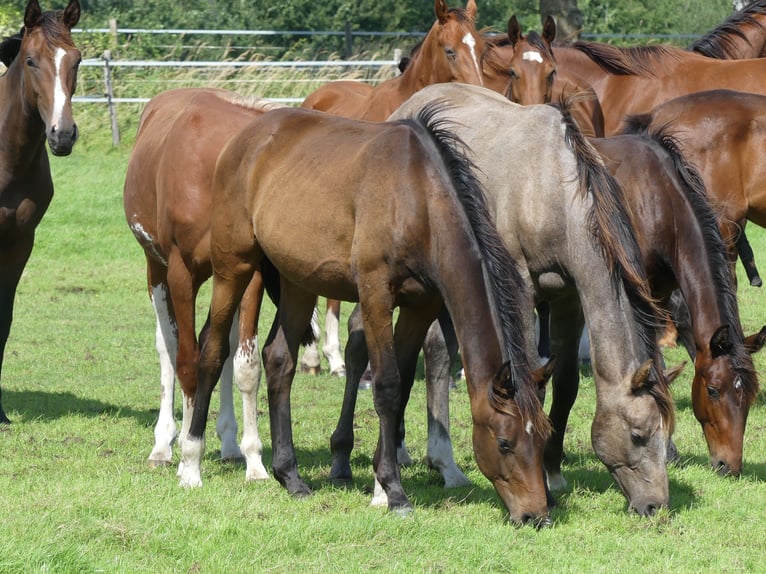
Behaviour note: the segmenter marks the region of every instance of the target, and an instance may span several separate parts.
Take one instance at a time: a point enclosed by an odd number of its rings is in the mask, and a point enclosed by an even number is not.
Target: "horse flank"
[[[686,49],[707,57],[718,59],[741,59],[741,55],[733,38],[737,38],[747,41],[747,37],[741,30],[742,25],[749,25],[763,31],[764,27],[753,15],[766,15],[766,0],[756,0],[747,6],[741,11],[733,13],[720,25],[695,41]]]
[[[722,318],[729,326],[734,344],[730,353],[733,367],[740,374],[745,394],[749,402],[754,399],[758,391],[757,375],[751,358],[744,346],[744,338],[739,317],[738,305],[734,279],[725,244],[718,223],[718,218],[709,201],[704,182],[697,168],[686,160],[681,151],[681,147],[677,139],[670,133],[667,125],[651,129],[646,121],[651,117],[647,114],[628,117],[624,133],[644,135],[659,143],[672,158],[675,170],[682,188],[699,223],[705,243],[705,252],[713,275],[719,306],[723,314]]]
[[[523,419],[532,423],[533,430],[543,436],[550,434],[550,422],[544,414],[530,376],[530,365],[526,349],[526,335],[523,329],[524,322],[521,316],[522,302],[518,297],[519,291],[508,286],[523,284],[517,265],[506,249],[493,221],[482,185],[474,173],[475,167],[466,154],[466,146],[456,134],[449,130],[449,121],[436,117],[445,111],[446,105],[438,101],[423,107],[416,119],[426,130],[437,147],[446,166],[459,201],[467,217],[480,251],[488,280],[491,299],[495,302],[499,324],[510,368],[512,389],[508,389],[508,396],[513,397]],[[490,403],[499,410],[504,411],[504,397],[493,394],[493,385],[489,385]]]
[[[640,340],[649,357],[653,359],[659,356],[656,338],[657,331],[667,313],[659,308],[651,293],[639,247],[619,184],[609,172],[598,154],[581,133],[567,106],[553,105],[561,110],[566,130],[566,140],[576,157],[580,189],[583,194],[591,193],[592,201],[588,221],[589,230],[594,244],[602,253],[610,268],[614,291],[618,294],[620,284],[624,289],[633,315]],[[664,377],[658,371],[655,378],[660,384],[653,384],[650,391],[656,400],[664,421],[668,428],[672,430],[674,423],[673,401]],[[656,361],[651,369],[657,370]]]

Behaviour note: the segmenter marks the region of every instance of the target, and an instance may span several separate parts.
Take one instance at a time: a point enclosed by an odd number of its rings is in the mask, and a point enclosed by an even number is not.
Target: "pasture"
[[[591,449],[589,431],[595,405],[594,383],[587,366],[565,441],[567,490],[558,494],[552,529],[512,528],[492,486],[478,470],[471,451],[471,416],[464,382],[452,391],[452,433],[458,462],[474,485],[445,492],[437,474],[419,462],[403,470],[402,483],[416,510],[405,520],[369,504],[373,484],[371,461],[378,430],[370,392],[360,393],[356,419],[356,447],[351,457],[355,482],[345,489],[329,485],[329,438],[339,415],[343,382],[335,377],[298,375],[293,390],[294,436],[301,476],[316,492],[311,498],[293,500],[275,480],[244,484],[244,466],[216,461],[218,444],[214,429],[217,396],[213,400],[201,489],[180,489],[175,466],[151,470],[146,463],[159,403],[159,370],[154,345],[154,316],[146,293],[144,256],[125,223],[122,207],[122,188],[138,111],[120,107],[124,144],[115,150],[110,146],[106,115],[80,104],[74,108],[83,136],[69,158],[51,158],[56,196],[38,230],[35,249],[18,290],[14,323],[6,351],[3,375],[4,406],[14,425],[0,429],[0,512],[4,530],[0,542],[0,572],[366,572],[374,569],[381,572],[599,572],[745,572],[762,570],[766,557],[766,408],[762,393],[751,411],[745,438],[745,462],[741,478],[720,478],[708,468],[705,440],[690,407],[690,364],[673,386],[679,420],[674,436],[683,461],[669,470],[671,507],[648,519],[626,513],[626,501]],[[425,456],[425,395],[422,381],[416,381],[408,414],[408,445],[416,462]],[[747,334],[757,331],[765,321],[764,291],[749,287],[739,269],[742,323]],[[260,426],[267,469],[271,455],[264,384],[259,392]],[[766,231],[750,226],[749,236],[761,265],[766,254]],[[680,349],[667,349],[669,366],[688,359]],[[274,310],[266,303],[260,334],[264,337]],[[755,358],[760,375],[766,373],[766,351]],[[199,315],[204,314],[209,290],[200,295]]]

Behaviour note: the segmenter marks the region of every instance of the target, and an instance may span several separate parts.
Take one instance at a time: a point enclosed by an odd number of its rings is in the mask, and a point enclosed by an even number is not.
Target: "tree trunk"
[[[556,23],[556,40],[561,43],[569,43],[578,40],[579,36],[582,31],[583,20],[581,11],[577,8],[577,0],[540,0],[540,13],[542,22],[549,15],[553,16]]]

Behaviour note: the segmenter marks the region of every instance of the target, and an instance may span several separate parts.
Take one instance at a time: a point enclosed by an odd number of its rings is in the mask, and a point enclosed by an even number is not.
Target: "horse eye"
[[[512,446],[509,440],[500,437],[497,441],[499,451],[503,454],[509,454],[512,450]]]
[[[455,51],[451,48],[445,48],[445,53],[448,59],[455,61],[457,56]]]
[[[510,77],[514,79],[518,79],[518,74],[512,69],[510,69],[509,73]]]
[[[647,442],[646,438],[642,436],[639,432],[633,431],[631,431],[631,440],[635,446],[642,446],[647,444]]]
[[[708,397],[712,399],[718,399],[720,395],[719,391],[716,387],[712,386],[707,386],[706,389]]]
[[[30,67],[35,68],[36,66],[35,62],[32,57],[27,57],[25,62],[28,67]]]

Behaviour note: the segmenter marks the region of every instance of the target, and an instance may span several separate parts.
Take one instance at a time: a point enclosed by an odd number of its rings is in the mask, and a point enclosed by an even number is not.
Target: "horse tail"
[[[264,257],[261,261],[260,266],[260,271],[263,278],[264,285],[267,295],[278,309],[280,301],[281,285],[281,281],[279,272],[270,260]],[[304,346],[317,342],[317,338],[310,323],[301,339],[301,345]]]
[[[434,102],[423,107],[414,120],[426,130],[430,139],[436,146],[444,162],[459,203],[465,213],[482,256],[491,295],[497,306],[501,332],[508,355],[512,389],[508,389],[508,396],[513,396],[517,406],[524,419],[530,421],[535,431],[546,437],[550,431],[550,424],[543,411],[530,375],[531,363],[527,351],[523,301],[521,297],[523,280],[515,261],[506,248],[497,230],[488,205],[484,188],[476,175],[476,167],[469,158],[467,145],[451,130],[447,120],[437,116],[447,108],[443,102]],[[502,404],[502,397],[490,397],[491,402],[497,406]]]
[[[697,168],[685,158],[679,141],[669,132],[668,125],[655,128],[647,128],[645,134],[662,147],[671,159],[679,186],[684,193],[697,220],[704,240],[705,248],[723,319],[729,326],[729,334],[732,344],[730,353],[733,368],[740,374],[745,392],[751,401],[758,392],[757,374],[751,357],[744,344],[744,337],[739,314],[735,279],[725,243],[718,222],[718,218],[709,200],[704,181]]]

